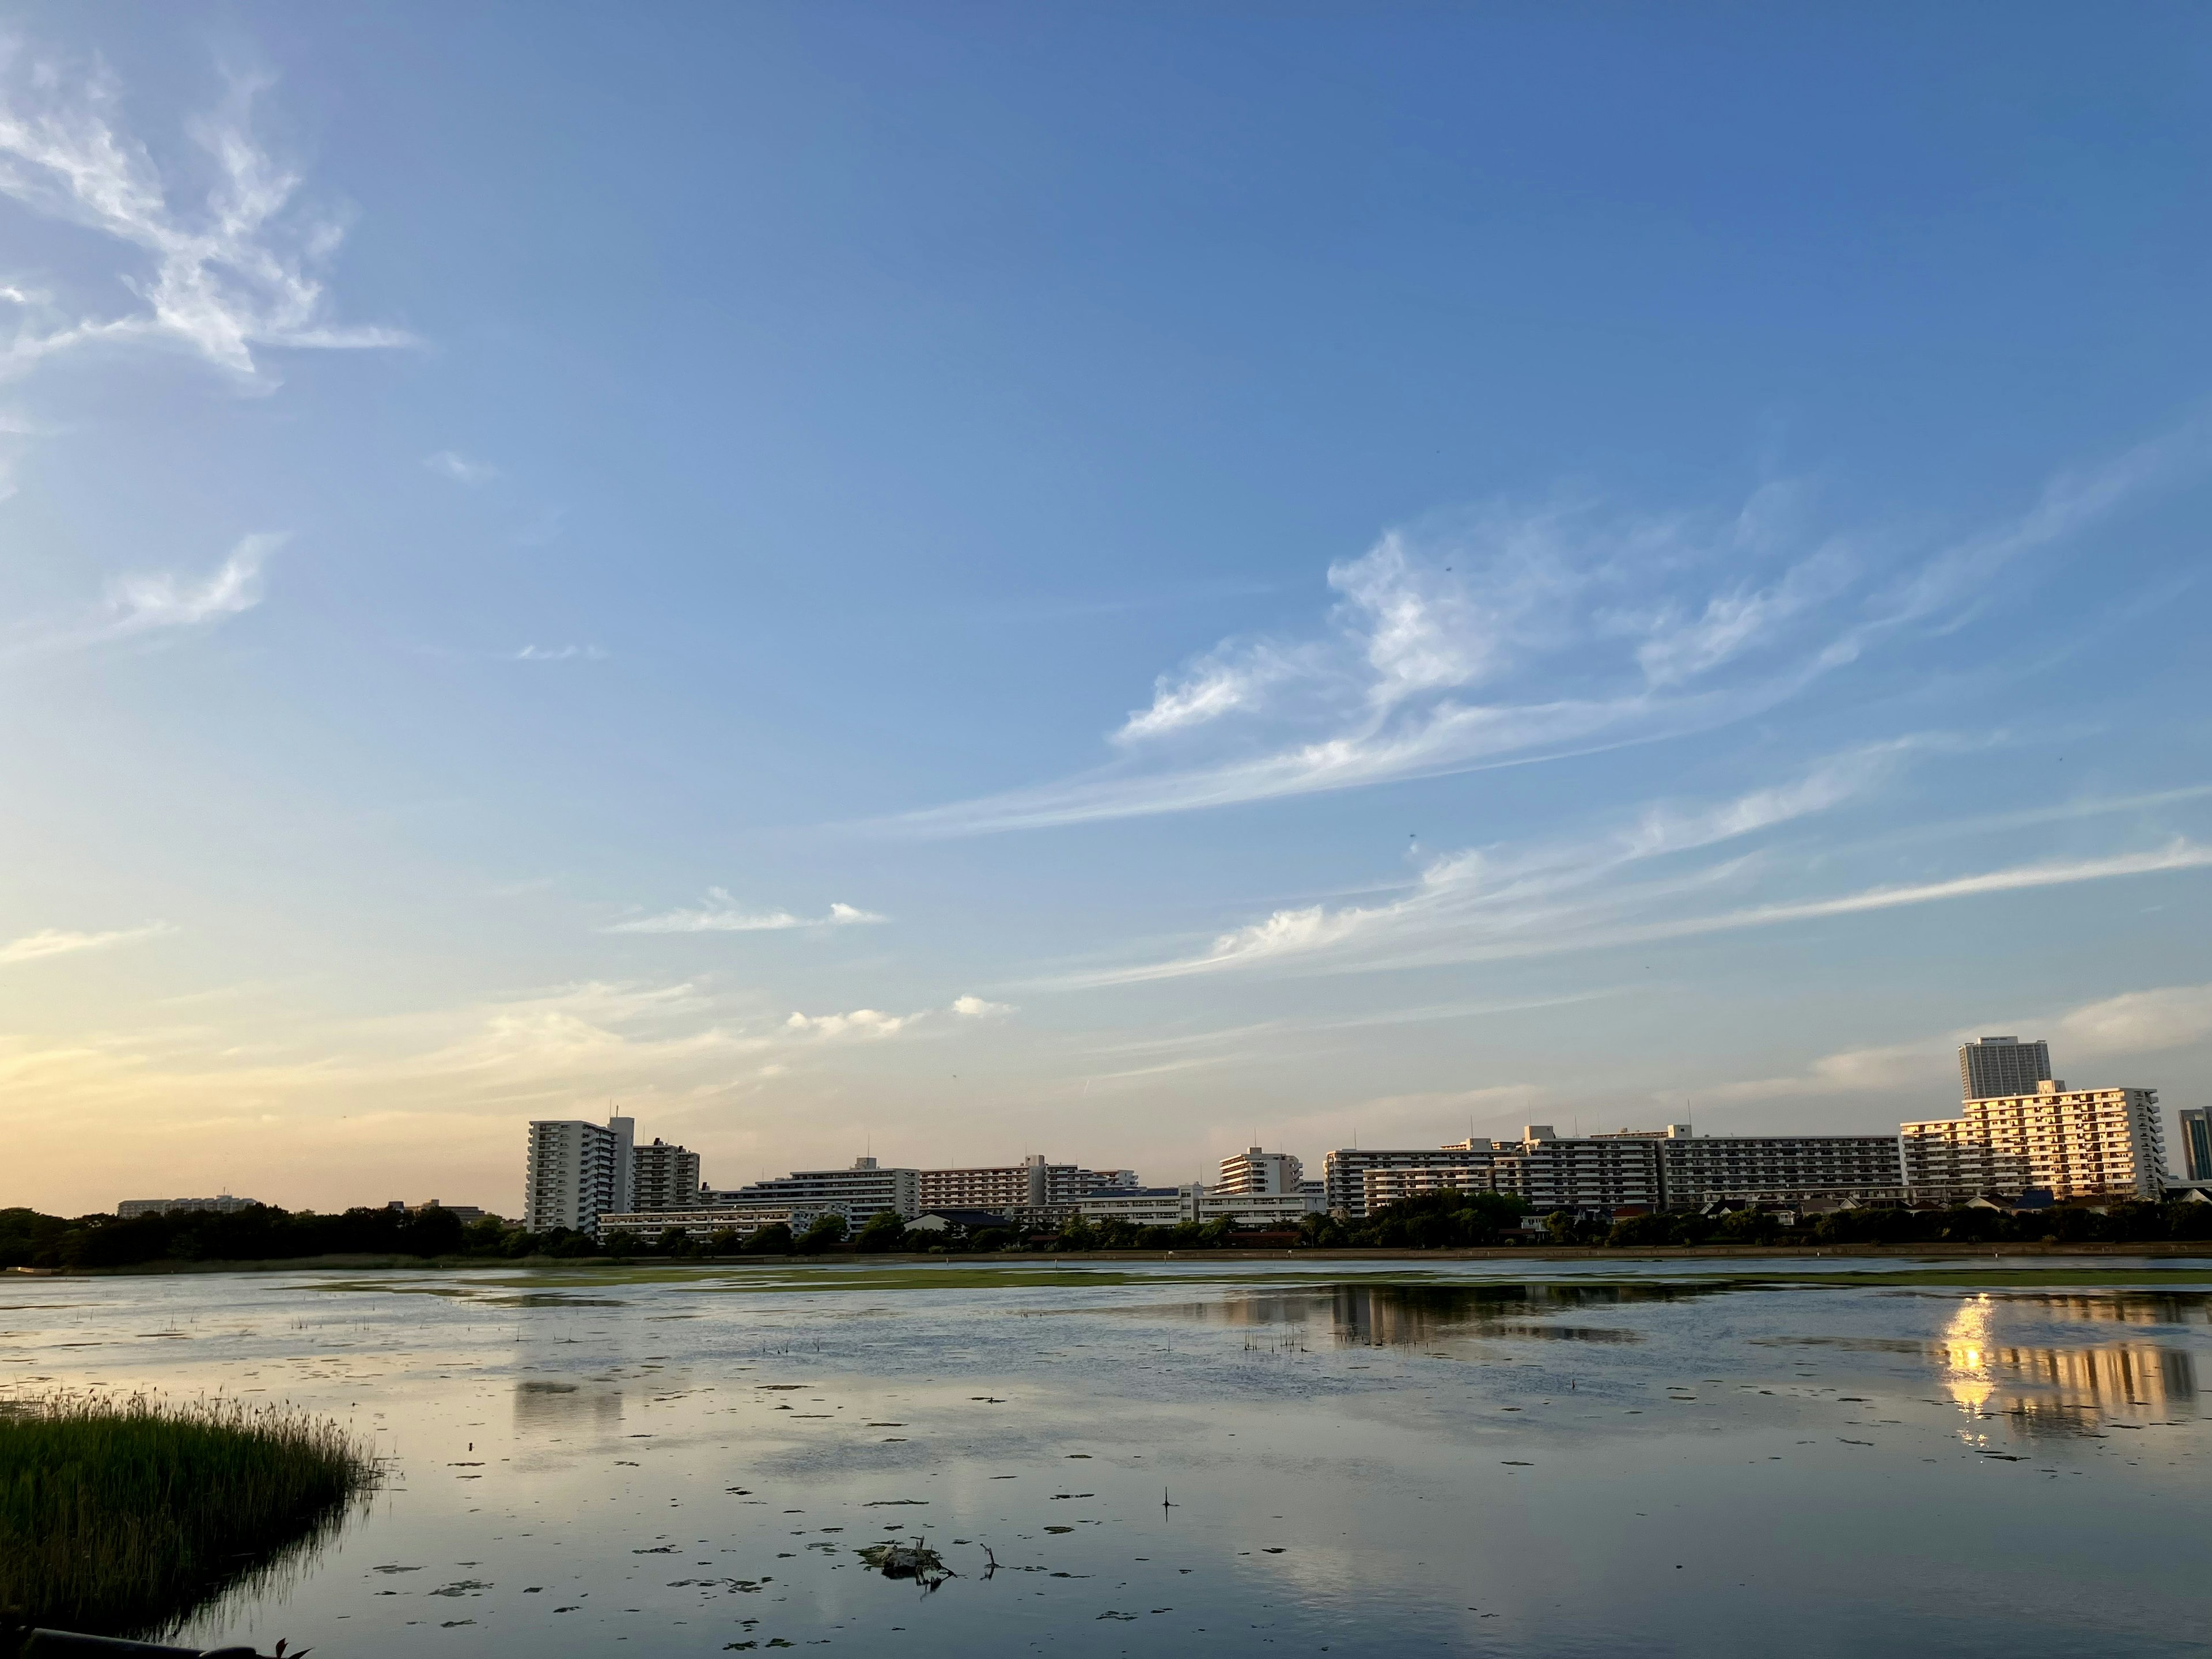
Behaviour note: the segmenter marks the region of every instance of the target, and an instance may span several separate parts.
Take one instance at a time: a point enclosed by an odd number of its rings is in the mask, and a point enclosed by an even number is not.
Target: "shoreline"
[[[1412,1248],[1212,1249],[1053,1252],[763,1254],[713,1257],[422,1257],[367,1255],[337,1255],[272,1261],[157,1261],[112,1267],[8,1267],[0,1273],[21,1278],[85,1279],[342,1270],[451,1272],[465,1269],[628,1273],[644,1267],[715,1269],[760,1266],[836,1268],[854,1266],[916,1267],[935,1264],[1027,1267],[1094,1263],[1311,1261],[1613,1261],[1643,1263],[1815,1259],[1969,1261],[2073,1257],[2212,1261],[2212,1243],[2159,1239],[2142,1242],[1875,1244],[1664,1246],[1613,1249],[1602,1246],[1518,1245],[1423,1249]]]

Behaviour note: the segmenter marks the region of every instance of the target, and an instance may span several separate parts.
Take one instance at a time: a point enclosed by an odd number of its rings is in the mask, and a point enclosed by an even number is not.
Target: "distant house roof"
[[[969,1208],[933,1208],[922,1211],[908,1222],[908,1227],[932,1231],[959,1229],[973,1231],[988,1228],[1010,1228],[1014,1224],[1007,1217],[994,1212]]]

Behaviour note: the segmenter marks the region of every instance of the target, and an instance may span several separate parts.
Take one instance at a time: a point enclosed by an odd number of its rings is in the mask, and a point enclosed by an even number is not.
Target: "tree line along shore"
[[[1362,1218],[1310,1215],[1297,1229],[1243,1229],[1225,1219],[1161,1227],[1078,1217],[1055,1229],[990,1228],[925,1234],[886,1212],[854,1231],[831,1212],[799,1237],[776,1223],[741,1238],[732,1229],[701,1239],[672,1226],[657,1236],[618,1232],[605,1237],[560,1229],[535,1233],[492,1215],[468,1224],[449,1212],[360,1209],[329,1215],[257,1205],[233,1212],[59,1218],[22,1208],[0,1210],[0,1267],[70,1271],[129,1268],[166,1264],[274,1262],[336,1256],[498,1261],[659,1258],[668,1260],[847,1254],[951,1254],[1218,1249],[1457,1249],[1512,1246],[1657,1249],[1724,1245],[1769,1247],[2002,1244],[2123,1245],[2212,1240],[2212,1205],[2190,1202],[2067,1203],[2024,1213],[1969,1206],[1944,1209],[1869,1206],[1803,1218],[1750,1206],[1722,1215],[1661,1212],[1607,1219],[1558,1211],[1531,1232],[1523,1200],[1492,1191],[1446,1191],[1404,1199]]]

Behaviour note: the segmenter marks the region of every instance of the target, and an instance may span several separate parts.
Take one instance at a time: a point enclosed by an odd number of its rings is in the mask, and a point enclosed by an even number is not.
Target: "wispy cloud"
[[[1110,735],[1121,757],[1098,770],[1032,788],[910,813],[892,822],[908,833],[963,835],[1193,810],[1562,757],[1710,729],[1771,709],[1905,630],[1951,629],[1984,601],[1997,574],[2034,551],[2067,542],[2155,484],[2202,463],[2207,433],[2193,426],[2094,469],[2057,476],[2016,520],[1931,547],[1895,533],[1843,533],[1812,528],[1800,490],[1769,485],[1732,514],[1621,514],[1578,501],[1529,508],[1501,505],[1385,533],[1366,553],[1329,568],[1335,599],[1325,632],[1309,639],[1230,638],[1158,680],[1152,700]]]
[[[501,476],[498,468],[488,463],[471,459],[453,450],[446,449],[425,457],[423,465],[433,472],[457,483],[472,485],[491,481]]]
[[[576,660],[605,660],[609,653],[598,645],[568,645],[558,647],[543,647],[529,644],[511,654],[510,660],[532,662],[554,662]]]
[[[755,911],[742,908],[725,889],[709,889],[706,903],[696,908],[674,910],[613,924],[605,930],[613,933],[669,934],[680,933],[765,932],[884,923],[890,918],[842,902],[833,902],[824,915],[804,917],[786,910]]]
[[[1079,984],[1126,983],[1254,967],[1296,958],[1434,949],[1448,941],[1455,948],[1553,947],[1574,923],[1585,932],[1596,915],[1615,916],[1633,902],[1708,887],[1735,866],[1627,884],[1639,866],[1674,855],[1718,847],[1827,811],[1869,790],[1930,739],[1909,738],[1861,747],[1829,757],[1784,784],[1756,789],[1717,804],[1697,807],[1656,802],[1604,835],[1467,850],[1431,860],[1402,896],[1386,903],[1284,909],[1227,933],[1196,955],[1079,977]]]
[[[795,1012],[786,1020],[785,1030],[793,1034],[827,1038],[847,1036],[879,1038],[895,1036],[943,1012],[962,1019],[983,1019],[1000,1018],[1016,1012],[1012,1005],[988,1001],[974,995],[963,995],[944,1010],[924,1010],[904,1015],[892,1015],[866,1007],[848,1012],[811,1016]]]
[[[255,607],[262,601],[264,567],[289,538],[277,533],[258,533],[243,538],[214,571],[197,580],[167,572],[127,574],[110,580],[102,603],[89,613],[73,619],[53,619],[21,625],[0,641],[0,653],[19,655],[84,647],[163,632],[205,629]]]
[[[269,373],[256,354],[263,349],[356,349],[409,344],[410,337],[396,329],[345,325],[332,321],[321,275],[343,237],[338,219],[299,207],[300,175],[264,151],[251,133],[251,106],[262,84],[238,79],[222,107],[189,124],[188,133],[216,177],[198,204],[180,209],[150,153],[120,122],[120,88],[105,67],[80,69],[30,55],[19,42],[0,45],[0,191],[37,212],[100,232],[143,256],[146,268],[123,277],[142,307],[107,317],[72,310],[51,296],[19,289],[11,296],[20,316],[15,333],[0,349],[0,376],[21,374],[56,356],[101,346],[168,346],[191,352],[247,385],[266,384]]]
[[[132,929],[91,933],[48,929],[20,937],[0,946],[0,966],[8,966],[65,955],[102,950],[157,937],[172,931],[166,924],[156,923]]]
[[[1332,971],[1511,959],[1790,924],[2002,893],[2212,866],[2212,848],[2178,836],[2159,846],[2089,857],[2014,864],[1935,880],[1871,885],[1828,896],[1712,908],[1715,896],[1740,890],[1765,873],[1773,860],[1731,845],[1838,806],[1864,793],[1925,740],[1903,740],[1834,756],[1787,785],[1753,791],[1709,807],[1652,806],[1608,836],[1468,851],[1431,861],[1402,896],[1386,903],[1285,908],[1219,935],[1202,951],[1135,966],[1080,974],[1056,981],[1072,987],[1121,984],[1263,969]],[[1723,856],[1699,862],[1678,856],[1724,849]]]

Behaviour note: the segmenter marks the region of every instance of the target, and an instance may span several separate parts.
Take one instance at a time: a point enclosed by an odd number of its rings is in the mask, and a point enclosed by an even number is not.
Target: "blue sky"
[[[1051,1156],[1185,1179],[1252,1140],[1297,1151],[1691,1119],[1706,1130],[1878,1129],[1946,1109],[1962,1033],[2047,1036],[2069,1081],[2142,1083],[2197,1104],[2212,1045],[2204,525],[2212,492],[2212,342],[2203,324],[2212,25],[2193,7],[1856,9],[905,7],[326,9],[19,7],[0,76],[0,1112],[19,1150],[0,1200],[65,1210],[221,1187],[298,1206],[429,1197],[514,1207],[526,1118],[625,1110],[704,1152],[710,1181],[876,1154],[921,1164]]]

